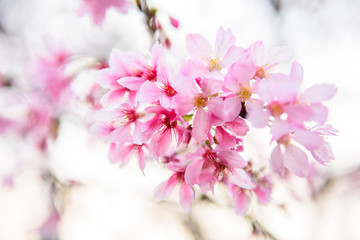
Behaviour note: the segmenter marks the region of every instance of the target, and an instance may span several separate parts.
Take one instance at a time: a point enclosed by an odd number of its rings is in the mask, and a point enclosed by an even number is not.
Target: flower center
[[[167,96],[171,97],[177,94],[176,90],[175,90],[169,85],[164,85],[161,87]]]
[[[275,102],[276,103],[273,103],[269,106],[271,114],[273,115],[271,116],[277,117],[281,116],[283,113],[283,109],[281,105],[279,103]]]
[[[291,139],[289,134],[287,134],[283,136],[278,140],[277,141],[278,144],[284,144],[282,145],[287,146],[291,143],[290,142]]]
[[[240,99],[241,97],[242,102],[244,102],[249,98],[250,98],[252,94],[251,88],[248,84],[248,86],[243,86],[239,92],[238,95]]]
[[[119,118],[114,121],[113,126],[116,127],[123,125],[126,125],[136,121],[139,117],[139,114],[133,109],[123,109],[120,111]]]
[[[209,71],[213,71],[214,69],[219,70],[221,70],[222,69],[220,65],[219,64],[219,60],[220,62],[219,58],[215,57],[208,57],[206,60],[207,64],[209,68]]]
[[[175,128],[177,125],[177,121],[170,122],[170,118],[168,117],[167,117],[163,120],[163,122],[167,129]]]
[[[258,78],[262,79],[266,77],[266,72],[263,67],[257,67],[256,72],[254,76],[254,78]]]
[[[196,109],[200,108],[204,108],[206,106],[207,98],[206,98],[200,94],[199,94],[195,96],[194,99],[193,104]]]

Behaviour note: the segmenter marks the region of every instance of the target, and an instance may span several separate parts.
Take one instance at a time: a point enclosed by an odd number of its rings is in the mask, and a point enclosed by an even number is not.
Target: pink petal
[[[230,29],[226,29],[226,31],[221,27],[217,30],[216,41],[214,51],[214,55],[219,58],[223,58],[228,51],[230,47],[231,47],[235,44],[236,40]]]
[[[257,186],[256,185],[251,177],[242,169],[236,169],[233,173],[230,178],[231,183],[236,185],[241,188],[246,189],[253,189]]]
[[[285,121],[278,118],[275,118],[272,124],[270,132],[273,136],[273,140],[278,140],[285,135],[290,133],[293,131],[294,127],[289,123]]]
[[[279,175],[283,177],[284,175],[284,160],[283,155],[282,153],[279,145],[277,145],[273,150],[271,154],[270,165],[273,171],[274,171],[279,174]]]
[[[337,89],[333,86],[329,84],[318,84],[309,88],[303,92],[300,96],[299,101],[307,103],[322,102],[330,99],[334,96],[337,91]]]
[[[180,204],[183,209],[185,213],[189,213],[191,209],[192,202],[194,201],[194,193],[193,189],[184,182],[182,182],[180,189],[179,196],[180,200]]]
[[[156,187],[154,191],[154,201],[157,202],[169,197],[170,196],[179,180],[178,179],[178,175],[179,174],[175,173],[166,181],[163,182]]]
[[[118,105],[122,103],[122,100],[126,92],[126,89],[116,89],[111,91],[110,91],[103,96],[100,100],[100,102],[103,106]]]
[[[318,149],[322,146],[323,146],[324,142],[323,138],[317,134],[317,133],[305,130],[296,130],[293,136],[294,139],[301,144],[310,151],[312,151]]]
[[[246,210],[248,209],[249,203],[249,199],[247,195],[243,191],[239,190],[234,193],[233,192],[234,205],[235,213],[238,214],[245,214]]]
[[[328,115],[328,109],[326,107],[319,103],[313,103],[310,105],[313,112],[313,115],[311,120],[317,122],[318,125],[322,125],[323,124],[327,121]]]
[[[256,66],[248,59],[247,59],[237,62],[230,67],[230,70],[229,70],[232,75],[236,77],[238,84],[243,85],[244,85],[248,84],[255,74],[256,72]]]
[[[219,98],[214,98],[209,101],[208,100],[207,106],[210,112],[219,118],[226,122],[230,122],[236,119],[239,115],[241,108],[241,102],[240,98],[234,97],[229,97],[225,99],[226,100]]]
[[[224,79],[223,91],[226,92],[231,92],[236,94],[237,93],[241,90],[241,86],[238,81],[237,75],[230,70],[225,76]]]
[[[181,70],[181,73],[182,75],[194,78],[199,77],[205,77],[209,72],[209,67],[205,64],[202,62],[198,60],[188,60],[183,66]]]
[[[246,123],[243,119],[239,117],[240,118],[236,118],[234,121],[225,123],[225,127],[231,131],[233,133],[238,136],[245,136],[249,129],[249,128]]]
[[[265,48],[262,41],[259,41],[254,43],[250,46],[249,47],[248,51],[251,57],[255,64],[255,65],[260,66],[264,64],[265,64],[264,57],[265,59]]]
[[[156,158],[166,155],[167,151],[169,148],[171,144],[171,133],[170,129],[165,129],[154,134],[149,145],[149,150],[153,156],[158,157]]]
[[[193,160],[186,168],[184,176],[186,184],[190,186],[192,186],[195,184],[198,177],[201,174],[204,161],[202,158],[198,158],[198,159]]]
[[[221,147],[229,150],[235,147],[236,143],[236,138],[230,134],[221,127],[216,127],[215,133],[215,137]]]
[[[209,132],[211,127],[211,119],[210,114],[203,109],[201,108],[200,107],[197,111],[194,119],[192,133],[194,138],[199,142],[205,141],[208,137]]]
[[[309,171],[310,167],[308,161],[307,155],[302,150],[295,146],[291,145],[287,145],[285,148],[284,157],[284,164],[287,169],[291,172],[297,176],[302,178],[306,177]]]
[[[209,78],[203,78],[200,83],[201,89],[204,95],[207,96],[219,93],[221,90],[223,83],[223,81]]]
[[[115,49],[111,51],[109,58],[109,65],[111,69],[116,70],[116,72],[123,75],[127,75],[133,71],[133,69],[141,68],[141,67],[146,65],[147,61],[145,57],[139,53],[129,52],[122,52],[119,50]]]
[[[288,116],[287,120],[288,120],[295,123],[302,124],[306,121],[308,121],[312,120],[313,115],[313,111],[311,107],[306,105],[294,104],[286,106],[283,107],[283,108],[285,112],[286,112]]]
[[[242,48],[234,46],[233,46],[229,48],[229,49],[224,57],[221,62],[221,67],[225,68],[229,66],[240,59],[246,52],[247,51]]]
[[[164,93],[163,92],[155,83],[147,81],[143,84],[138,92],[136,97],[137,101],[141,104],[146,103],[152,103],[158,101],[160,96]]]
[[[293,55],[293,51],[292,48],[285,46],[280,46],[282,47],[277,47],[270,49],[269,50],[267,54],[268,61],[271,63],[279,63],[287,60]]]
[[[186,40],[186,44],[187,50],[190,56],[195,59],[204,61],[206,57],[210,57],[212,53],[212,49],[208,41],[202,36],[198,34],[188,34]]]
[[[176,92],[177,92],[182,95],[187,96],[190,98],[193,98],[199,91],[196,86],[194,80],[192,78],[181,75],[175,75],[172,81],[172,86]]]
[[[120,126],[113,130],[109,135],[105,137],[106,140],[110,142],[115,142],[122,143],[127,141],[132,138],[131,137],[130,130],[131,132],[131,126],[130,124],[123,126]]]
[[[218,157],[223,165],[224,165],[231,168],[242,168],[246,166],[248,164],[246,160],[243,159],[239,153],[235,151],[225,150],[226,151],[221,151],[219,152]]]
[[[103,124],[97,123],[99,124],[95,124],[90,127],[89,132],[94,135],[101,138],[104,138],[111,133],[114,129],[113,127],[105,124]]]
[[[124,75],[128,72],[127,71],[126,65],[122,56],[123,52],[117,49],[113,49],[110,53],[109,58],[109,65],[110,69],[114,71],[115,69],[118,74]]]
[[[259,203],[260,202],[261,204],[265,204],[270,202],[271,198],[271,187],[269,186],[261,185],[263,184],[259,183],[254,190],[255,193],[257,197]]]
[[[253,127],[258,128],[262,128],[266,127],[269,121],[270,113],[270,112],[265,110],[264,107],[263,102],[257,100],[247,101],[246,107],[247,113],[248,113],[246,117],[251,123]]]
[[[332,152],[331,145],[326,142],[325,142],[321,148],[311,151],[311,153],[315,160],[316,160],[320,163],[324,165],[332,160],[336,159],[335,158]]]
[[[298,90],[300,87],[302,83],[303,79],[303,69],[301,65],[297,62],[295,61],[292,65],[291,71],[289,77],[289,78],[293,83],[294,84],[294,88]]]
[[[151,51],[152,59],[152,66],[157,66],[158,60],[162,65],[162,62],[160,62],[165,60],[163,47],[162,46],[159,42],[155,42],[153,46],[152,47]]]
[[[142,172],[144,172],[145,164],[145,159],[146,161],[145,154],[142,148],[140,146],[140,150],[139,148],[137,155],[138,155],[138,162],[139,168],[140,168]]]
[[[115,163],[120,161],[120,167],[124,167],[129,161],[134,150],[132,145],[129,145],[124,147],[114,143],[113,142],[110,146],[108,157],[111,163]]]
[[[172,101],[171,102],[173,107],[178,115],[183,116],[189,113],[194,107],[192,103],[192,99],[191,97],[180,94],[176,94],[176,95],[172,97]]]
[[[117,81],[120,85],[125,87],[133,91],[139,90],[142,85],[145,81],[144,79],[137,77],[123,77]]]
[[[120,87],[116,80],[120,79],[123,76],[121,72],[115,71],[114,70],[109,68],[104,68],[106,69],[102,69],[97,72],[94,73],[94,77],[97,83],[102,87],[107,89],[114,88],[118,88]]]

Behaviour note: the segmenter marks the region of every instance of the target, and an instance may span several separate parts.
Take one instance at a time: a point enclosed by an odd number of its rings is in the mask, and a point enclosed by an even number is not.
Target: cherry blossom
[[[93,20],[96,25],[101,25],[104,20],[106,13],[108,9],[113,7],[123,13],[127,13],[129,8],[130,4],[127,0],[81,0],[83,1],[81,6],[79,7],[78,12],[80,16],[90,13]]]
[[[332,98],[336,92],[336,88],[327,84],[319,84],[302,91],[303,69],[299,63],[293,62],[289,75],[275,71],[275,66],[289,59],[291,52],[288,47],[270,49],[266,51],[261,41],[252,44],[247,50],[235,45],[235,38],[230,29],[219,28],[214,47],[200,34],[188,34],[186,46],[191,59],[181,64],[178,71],[172,71],[168,65],[161,45],[157,43],[152,46],[150,60],[139,53],[122,52],[114,49],[110,55],[109,67],[99,71],[96,76],[98,83],[109,91],[101,99],[102,106],[95,115],[92,131],[110,143],[109,158],[111,162],[120,162],[120,166],[126,165],[133,153],[137,156],[140,169],[144,172],[145,160],[153,158],[164,165],[171,174],[170,178],[159,185],[155,190],[155,199],[159,201],[170,196],[176,185],[180,183],[180,203],[185,212],[189,212],[195,196],[194,186],[198,186],[203,194],[214,193],[215,185],[225,186],[231,195],[236,214],[243,214],[247,211],[251,198],[256,197],[259,203],[266,204],[271,200],[272,180],[274,172],[283,177],[289,172],[296,176],[306,178],[313,160],[325,165],[334,159],[329,143],[325,140],[328,136],[335,135],[336,131],[327,123],[328,111],[323,102]],[[243,158],[241,152],[246,151],[247,145],[243,139],[253,128],[269,128],[271,137],[271,145],[275,145],[265,167],[254,166],[252,161]]]

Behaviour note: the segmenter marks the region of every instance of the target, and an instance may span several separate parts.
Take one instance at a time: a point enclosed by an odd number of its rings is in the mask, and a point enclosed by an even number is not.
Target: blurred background
[[[48,1],[44,0],[0,0],[0,239],[40,239],[44,240],[61,239],[69,240],[88,239],[269,239],[352,239],[360,239],[358,220],[360,216],[360,147],[358,138],[360,134],[360,79],[357,72],[360,62],[360,0],[190,0],[174,1],[158,0],[147,1],[148,6],[157,9],[157,19],[162,25],[162,33],[151,34],[146,24],[146,16],[132,1],[127,15],[110,8],[101,26],[95,25],[89,15],[78,16],[81,0]],[[237,45],[246,48],[255,41],[262,40],[267,48],[284,45],[292,47],[295,53],[290,61],[280,66],[279,70],[288,72],[292,61],[299,61],[304,69],[304,89],[316,83],[330,83],[339,88],[336,96],[326,104],[330,110],[329,121],[339,132],[339,136],[329,138],[336,159],[325,168],[316,163],[308,179],[291,178],[286,181],[276,178],[271,204],[266,205],[252,204],[247,217],[237,216],[232,209],[230,199],[220,187],[215,189],[215,195],[197,196],[190,215],[184,214],[178,204],[177,190],[167,201],[156,203],[152,200],[153,189],[170,175],[161,164],[148,160],[144,176],[134,160],[122,169],[107,160],[108,144],[88,134],[89,119],[97,104],[89,98],[94,89],[94,70],[101,68],[113,47],[125,51],[138,51],[147,55],[155,38],[166,36],[171,43],[171,48],[165,52],[170,65],[176,70],[181,59],[187,58],[185,40],[187,33],[200,33],[214,43],[217,29],[221,26],[232,30],[237,39]],[[40,82],[33,70],[39,59],[51,48],[51,42],[57,42],[76,59],[64,73],[72,78],[70,87],[75,96],[68,103],[62,97],[55,113],[44,116],[41,112],[54,102],[48,100],[33,98],[31,93],[42,89],[32,87]],[[245,138],[245,157],[261,161],[270,156],[268,131],[255,131]],[[179,28],[174,28],[169,21],[169,15],[179,21]],[[45,130],[46,140],[41,134]]]

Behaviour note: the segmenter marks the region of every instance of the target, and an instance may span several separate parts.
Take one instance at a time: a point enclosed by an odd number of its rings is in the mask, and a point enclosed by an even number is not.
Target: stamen
[[[200,94],[196,95],[194,99],[193,104],[196,109],[200,108],[204,108],[205,107],[207,102],[207,98],[206,98]]]
[[[219,64],[219,60],[220,62],[219,58],[215,57],[210,57],[206,58],[206,61],[209,68],[209,71],[213,71],[214,69],[219,70],[221,70],[222,69],[220,65]]]

